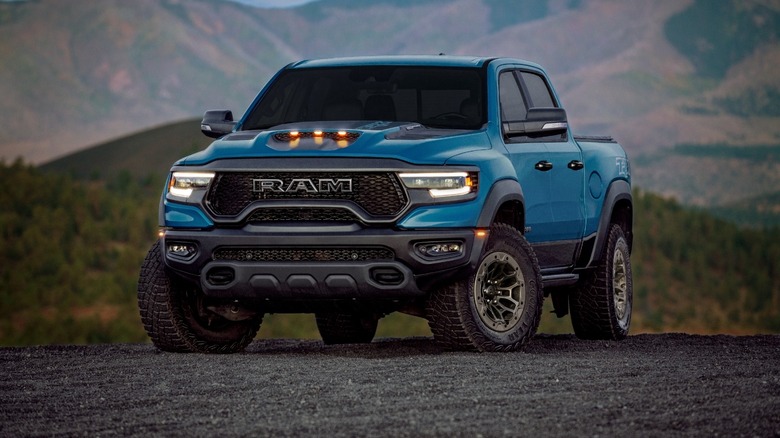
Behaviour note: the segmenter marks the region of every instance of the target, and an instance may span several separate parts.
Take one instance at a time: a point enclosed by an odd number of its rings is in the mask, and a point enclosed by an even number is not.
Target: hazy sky
[[[268,8],[281,8],[298,6],[307,3],[317,0],[227,0],[229,1],[233,1],[259,7]]]
[[[225,0],[228,1],[232,1],[258,7],[267,8],[281,8],[298,6],[303,4],[318,0]],[[0,2],[5,2],[24,1],[26,0],[0,0]]]

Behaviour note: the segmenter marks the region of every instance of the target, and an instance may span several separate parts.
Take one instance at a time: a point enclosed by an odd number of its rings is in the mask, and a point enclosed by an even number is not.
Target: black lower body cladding
[[[162,240],[166,266],[173,274],[198,285],[205,295],[213,298],[243,300],[336,300],[411,299],[425,297],[431,289],[466,274],[475,266],[484,241],[475,237],[473,229],[434,231],[404,231],[384,229],[373,229],[334,231],[312,228],[319,231],[257,232],[243,229],[185,230],[168,230]],[[442,244],[449,250],[441,254],[422,253],[420,247]],[[169,250],[173,245],[188,246],[194,250],[183,257]]]

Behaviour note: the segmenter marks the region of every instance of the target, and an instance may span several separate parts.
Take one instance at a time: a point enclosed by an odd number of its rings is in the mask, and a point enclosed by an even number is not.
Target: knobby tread
[[[585,275],[578,286],[570,295],[570,310],[572,323],[576,336],[582,339],[597,340],[619,340],[627,337],[628,329],[622,329],[618,324],[614,306],[614,298],[611,284],[612,280],[612,273],[611,258],[616,247],[621,239],[625,242],[625,237],[621,228],[617,225],[613,225],[610,229],[608,240],[600,259],[598,267]],[[630,261],[626,253],[628,291],[632,290],[632,283]],[[630,291],[628,300],[632,300]],[[631,305],[627,310],[631,312]]]
[[[426,315],[435,340],[447,349],[467,351],[514,351],[522,349],[534,336],[539,325],[541,317],[543,297],[541,275],[536,255],[529,243],[517,230],[505,224],[495,224],[490,228],[489,238],[482,257],[486,256],[495,249],[504,249],[517,251],[520,263],[529,262],[532,274],[524,273],[526,286],[526,305],[531,307],[520,323],[521,337],[505,343],[497,341],[486,334],[470,302],[473,290],[476,271],[464,279],[453,283],[432,293],[429,298],[426,307]]]
[[[156,347],[164,351],[177,352],[188,352],[195,351],[193,347],[180,332],[174,319],[173,303],[171,299],[169,279],[164,275],[160,275],[163,269],[159,245],[159,240],[152,247],[146,256],[141,269],[138,286],[138,300],[141,319],[145,329]]]
[[[473,344],[467,333],[467,328],[462,324],[458,304],[456,297],[462,295],[467,295],[468,293],[462,282],[456,282],[443,289],[433,292],[428,301],[426,311],[428,318],[429,326],[436,341],[447,349],[469,351],[478,351],[477,346]]]
[[[185,290],[173,282],[165,272],[159,240],[152,247],[147,254],[142,265],[137,289],[139,310],[143,326],[156,347],[163,351],[177,352],[228,353],[241,351],[254,339],[260,326],[261,319],[245,322],[246,329],[236,339],[227,339],[222,342],[216,342],[199,338],[187,322],[184,310]]]

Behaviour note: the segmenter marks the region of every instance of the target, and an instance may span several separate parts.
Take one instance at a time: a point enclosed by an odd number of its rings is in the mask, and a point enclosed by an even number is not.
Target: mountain
[[[237,4],[214,1],[170,1],[144,0],[129,2],[118,0],[43,0],[0,4],[0,92],[4,97],[0,102],[0,112],[5,120],[13,120],[13,128],[1,131],[2,155],[9,159],[20,156],[37,164],[93,144],[153,126],[202,114],[204,109],[227,106],[241,110],[250,103],[257,91],[272,73],[298,55],[266,28],[264,20],[269,19],[257,9]]]
[[[39,166],[42,171],[67,174],[79,180],[109,180],[123,173],[127,174],[139,181],[148,179],[161,184],[174,162],[183,157],[203,149],[212,141],[200,132],[200,119],[190,119],[161,126],[125,136],[73,153]]]
[[[511,2],[500,0],[320,0],[292,8],[266,9],[220,0],[38,0],[0,3],[0,114],[8,127],[0,132],[0,157],[10,160],[19,156],[36,165],[126,134],[174,121],[198,117],[208,108],[229,108],[241,114],[273,72],[295,59],[349,55],[435,53],[511,56],[537,61],[548,69],[577,133],[614,135],[634,159],[635,185],[677,198],[688,204],[723,208],[754,198],[778,200],[780,164],[775,153],[759,164],[739,154],[744,147],[774,149],[780,142],[780,24],[780,1],[634,0],[542,0]],[[708,153],[723,146],[735,149],[724,157]]]

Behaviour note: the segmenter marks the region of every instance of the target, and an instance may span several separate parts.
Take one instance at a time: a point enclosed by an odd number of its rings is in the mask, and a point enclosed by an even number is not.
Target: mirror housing
[[[201,132],[205,135],[212,138],[218,138],[223,136],[232,132],[236,124],[233,118],[232,110],[209,110],[204,115],[201,124]]]
[[[528,111],[526,120],[520,121],[512,121],[503,123],[503,129],[504,133],[507,137],[527,135],[549,135],[563,133],[568,129],[568,125],[566,111],[562,108],[532,108]]]

